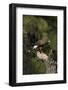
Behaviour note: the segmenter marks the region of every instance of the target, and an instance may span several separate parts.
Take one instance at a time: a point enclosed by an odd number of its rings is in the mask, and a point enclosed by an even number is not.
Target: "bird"
[[[45,53],[44,53],[42,49],[45,44],[50,43],[50,41],[47,36],[44,36],[40,39],[38,39],[37,35],[36,37],[36,32],[34,31],[32,31],[28,33],[28,37],[31,44],[32,48],[37,50],[36,53],[37,57],[41,60],[46,61],[48,60],[48,55]],[[29,50],[28,52],[30,52]]]
[[[42,49],[45,44],[50,43],[50,39],[49,41],[48,37],[43,37],[43,38],[37,41],[36,44],[37,45],[32,46],[34,47],[32,48],[37,50],[37,57],[42,60],[44,61],[48,61],[48,55],[45,53],[44,53]]]
[[[50,43],[50,39],[49,41],[48,37],[43,37],[43,38],[37,41],[33,47],[33,49],[35,49],[39,47],[43,47],[45,44]]]

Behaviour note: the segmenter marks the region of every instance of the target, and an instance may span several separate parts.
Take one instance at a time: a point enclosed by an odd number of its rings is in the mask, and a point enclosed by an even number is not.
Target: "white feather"
[[[39,46],[36,45],[32,47],[34,48],[32,49],[35,49]]]

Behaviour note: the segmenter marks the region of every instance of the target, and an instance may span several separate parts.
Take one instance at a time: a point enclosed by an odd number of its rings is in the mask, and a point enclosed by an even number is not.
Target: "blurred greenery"
[[[48,54],[49,54],[50,49],[52,48],[53,49],[57,49],[57,17],[55,16],[35,16],[27,15],[23,15],[23,44],[24,42],[23,49],[23,55],[24,53],[23,60],[23,74],[27,74],[25,75],[30,74],[37,74],[46,73],[46,67],[44,63],[38,59],[36,55],[36,51],[34,50],[32,50],[32,48],[29,42],[27,34],[28,32],[35,31],[38,38],[39,39],[41,39],[43,37],[48,37],[48,38],[50,41],[50,43],[43,46],[43,51]],[[30,52],[27,51],[30,50]]]
[[[32,59],[32,72],[33,70],[32,74],[40,74],[45,73],[46,69],[45,64],[40,61],[37,57],[33,58]]]

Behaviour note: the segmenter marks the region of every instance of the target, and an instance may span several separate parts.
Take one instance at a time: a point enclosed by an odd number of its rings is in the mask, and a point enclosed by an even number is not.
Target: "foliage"
[[[47,37],[49,38],[50,42],[49,44],[44,45],[43,50],[47,55],[48,55],[51,48],[53,49],[57,49],[57,17],[55,16],[36,16],[24,15],[23,18],[23,34],[24,32],[23,37],[24,38],[23,41],[24,45],[23,48],[24,46],[23,50],[24,54],[23,59],[23,74],[39,74],[46,73],[46,67],[44,63],[40,60],[38,59],[36,55],[36,51],[34,50],[32,50],[32,46],[31,46],[29,41],[28,38],[27,33],[33,31],[37,32],[36,33],[36,37],[37,35],[38,39],[42,39],[40,38],[48,36]],[[27,51],[31,50],[30,51],[30,52]]]

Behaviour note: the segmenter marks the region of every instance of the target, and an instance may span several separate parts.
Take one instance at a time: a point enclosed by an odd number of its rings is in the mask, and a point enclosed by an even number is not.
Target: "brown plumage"
[[[48,43],[48,37],[43,37],[42,39],[37,41],[36,44],[39,46],[43,45],[47,43]]]

